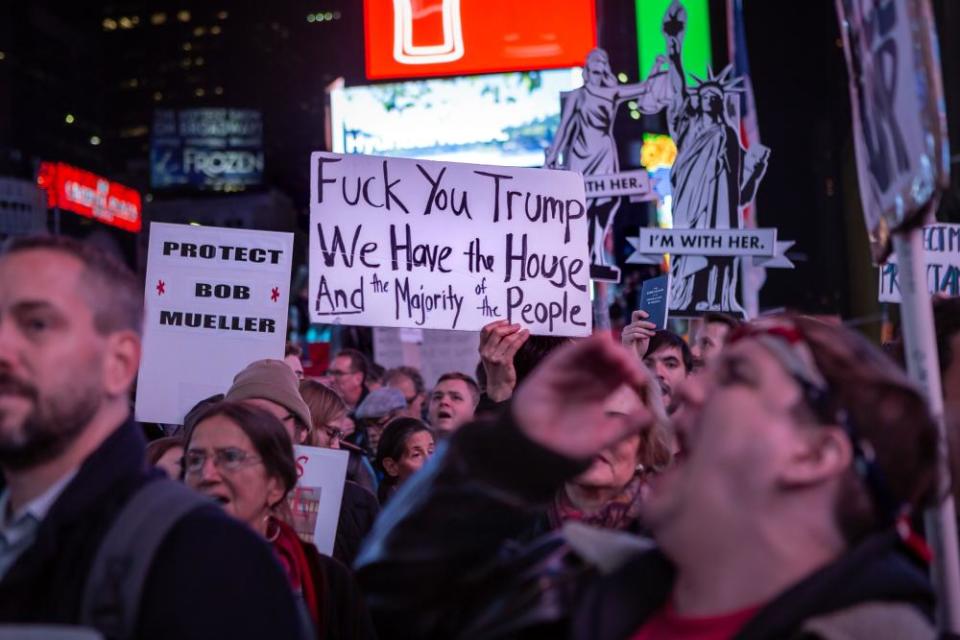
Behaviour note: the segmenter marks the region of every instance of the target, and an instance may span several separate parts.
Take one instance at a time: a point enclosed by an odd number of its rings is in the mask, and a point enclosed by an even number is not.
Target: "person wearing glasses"
[[[365,384],[368,371],[370,366],[367,357],[361,352],[354,349],[342,349],[333,359],[325,375],[331,385],[341,396],[351,410],[355,409],[363,400],[369,392]]]
[[[348,416],[348,409],[346,404],[338,393],[330,387],[316,380],[307,379],[299,382],[299,393],[307,405],[311,418],[311,427],[304,443],[310,446],[337,449],[341,448],[341,442],[347,429],[345,422]]]
[[[291,441],[287,430],[275,416],[260,408],[237,402],[224,401],[207,407],[197,418],[195,425],[186,437],[183,471],[185,484],[214,500],[231,516],[245,523],[271,544],[277,559],[284,570],[299,607],[302,622],[314,630],[317,638],[368,638],[374,635],[364,602],[348,569],[336,560],[320,554],[313,545],[300,539],[294,529],[287,521],[287,496],[297,483],[297,470]]]
[[[515,537],[528,524],[530,509],[545,505],[563,484],[584,471],[599,452],[648,427],[654,419],[649,408],[639,405],[625,415],[606,415],[604,406],[623,384],[641,390],[647,377],[635,355],[602,334],[555,351],[518,388],[509,411],[499,422],[465,424],[419,476],[397,491],[355,565],[378,629],[403,629],[409,637],[539,637],[660,639],[707,638],[769,640],[787,638],[933,638],[934,595],[926,571],[930,551],[910,527],[921,510],[935,500],[938,428],[920,391],[886,355],[850,329],[790,315],[739,328],[714,362],[679,386],[680,408],[671,418],[681,448],[674,464],[654,477],[640,514],[654,541],[569,523],[558,537],[540,539],[518,550]]]
[[[370,531],[379,512],[379,503],[376,496],[377,488],[376,476],[370,462],[359,447],[341,440],[344,422],[348,420],[346,404],[336,391],[317,380],[305,380],[300,383],[300,392],[310,411],[313,426],[305,444],[312,446],[341,449],[349,452],[347,477],[341,502],[339,521],[334,547],[334,557],[348,566],[353,562],[364,538]]]

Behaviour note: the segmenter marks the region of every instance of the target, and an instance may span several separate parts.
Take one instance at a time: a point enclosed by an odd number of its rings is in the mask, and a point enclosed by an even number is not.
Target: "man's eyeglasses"
[[[213,453],[214,466],[223,471],[232,472],[236,471],[243,467],[260,462],[260,458],[237,448],[229,447],[228,448],[216,449]],[[193,474],[201,473],[209,457],[209,452],[200,450],[188,450],[183,457],[184,472]]]
[[[354,374],[350,371],[345,371],[334,369],[328,369],[326,373],[327,376],[336,377],[341,377]]]

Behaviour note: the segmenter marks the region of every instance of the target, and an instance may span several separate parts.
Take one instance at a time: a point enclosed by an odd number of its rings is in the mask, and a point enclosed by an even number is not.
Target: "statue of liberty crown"
[[[691,75],[696,83],[693,90],[699,93],[704,93],[712,90],[724,95],[732,93],[738,93],[746,90],[742,85],[742,77],[730,78],[728,77],[733,70],[732,65],[727,65],[719,75],[714,75],[712,69],[708,67],[708,76],[706,80],[701,79],[691,73]]]

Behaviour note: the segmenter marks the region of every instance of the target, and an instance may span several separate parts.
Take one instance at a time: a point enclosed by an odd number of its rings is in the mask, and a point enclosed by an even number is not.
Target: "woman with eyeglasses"
[[[377,488],[376,477],[369,461],[356,446],[341,440],[349,419],[347,405],[338,392],[321,382],[314,380],[305,380],[300,383],[299,390],[310,411],[312,424],[306,443],[311,446],[343,449],[349,452],[347,477],[341,502],[340,515],[334,549],[334,557],[349,566],[356,557],[362,542],[371,529],[379,511],[379,503],[376,496]]]
[[[360,448],[344,441],[344,437],[353,431],[353,425],[348,413],[349,409],[340,395],[332,388],[316,380],[305,380],[300,383],[299,390],[310,411],[312,423],[304,444],[325,448],[344,449],[350,452],[350,457],[347,478],[375,494],[377,488],[376,476],[372,467]]]
[[[208,406],[197,416],[193,427],[187,435],[183,463],[184,478],[187,485],[217,501],[227,513],[249,525],[270,543],[286,573],[303,612],[303,625],[310,625],[318,638],[365,638],[374,636],[369,616],[351,573],[336,560],[320,554],[312,544],[302,541],[286,520],[286,497],[296,484],[297,472],[291,440],[284,426],[277,418],[263,410],[240,403],[225,401]]]

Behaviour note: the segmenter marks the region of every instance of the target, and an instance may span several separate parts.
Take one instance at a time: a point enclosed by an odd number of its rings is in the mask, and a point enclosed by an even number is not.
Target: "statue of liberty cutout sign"
[[[650,194],[649,180],[645,172],[629,172],[634,188],[605,188],[603,178],[614,179],[619,185],[626,174],[620,174],[617,150],[613,134],[613,125],[618,107],[626,101],[637,101],[639,111],[649,114],[657,113],[671,104],[672,92],[669,75],[661,68],[666,61],[663,57],[658,58],[647,80],[634,84],[619,84],[613,74],[606,51],[595,49],[588,54],[583,74],[584,86],[563,95],[561,120],[553,142],[546,153],[545,164],[546,168],[561,168],[579,172],[585,177],[588,212],[588,240],[590,247],[591,279],[619,282],[619,269],[607,263],[604,245],[606,237],[612,228],[622,195]]]
[[[663,31],[668,43],[669,73],[673,91],[668,110],[668,126],[678,150],[671,172],[674,228],[726,230],[743,228],[742,208],[750,204],[765,173],[770,149],[756,144],[746,152],[741,145],[739,135],[739,78],[729,80],[730,66],[717,76],[710,71],[706,80],[695,78],[697,84],[691,88],[686,85],[681,58],[681,50],[686,20],[685,9],[675,1],[664,16]],[[741,256],[678,255],[672,262],[671,310],[683,315],[715,311],[744,315],[744,311],[737,299]]]
[[[746,315],[738,299],[741,260],[749,259],[757,266],[793,268],[784,253],[793,243],[777,241],[777,229],[743,228],[743,209],[751,202],[766,171],[770,150],[758,144],[745,151],[739,136],[740,121],[739,106],[740,79],[730,79],[731,66],[716,76],[710,70],[706,79],[694,78],[693,86],[687,86],[681,56],[687,14],[678,1],[674,0],[664,16],[662,27],[667,46],[667,58],[658,57],[647,79],[635,84],[617,84],[605,52],[596,48],[587,55],[583,87],[562,95],[563,109],[556,137],[546,153],[546,167],[578,171],[583,175],[588,209],[591,279],[619,282],[619,269],[608,263],[605,243],[623,195],[634,201],[656,199],[645,170],[621,171],[612,130],[617,108],[625,101],[636,100],[638,110],[649,115],[666,108],[669,132],[679,149],[670,173],[674,227],[670,229],[642,227],[638,237],[627,238],[637,252],[626,259],[628,263],[660,264],[664,254],[671,254],[671,312],[679,316],[696,316],[713,310]]]

